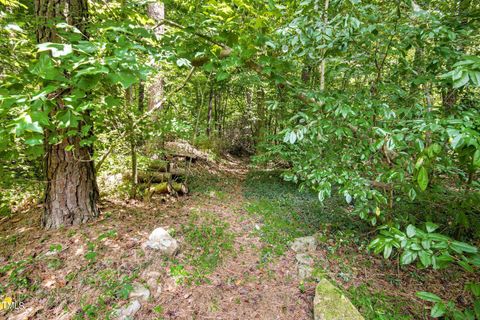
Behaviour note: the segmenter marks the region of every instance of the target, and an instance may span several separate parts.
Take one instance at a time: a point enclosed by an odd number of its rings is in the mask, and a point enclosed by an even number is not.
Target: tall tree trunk
[[[60,143],[52,144],[47,143],[52,136],[65,134],[65,130],[59,130],[45,129],[45,174],[47,181],[44,202],[44,213],[42,219],[42,225],[47,229],[54,229],[63,226],[75,225],[89,221],[98,216],[98,209],[96,205],[99,196],[94,165],[92,158],[93,150],[92,146],[81,146],[80,142],[81,138],[79,135],[64,138]],[[37,43],[60,41],[52,25],[52,21],[64,20],[77,28],[85,35],[88,12],[87,0],[35,0],[35,12],[38,24],[37,33]],[[65,108],[62,95],[60,93],[56,100],[56,104],[49,114],[53,117],[57,112]],[[80,132],[85,123],[79,123],[78,132]],[[84,114],[84,119],[89,119],[88,114]]]
[[[135,131],[133,125],[135,117],[135,110],[132,110],[134,98],[133,97],[133,86],[131,86],[125,91],[125,96],[126,110],[131,109],[132,111],[130,134],[129,141],[130,139],[131,163],[131,186],[130,199],[136,199],[138,180],[138,175],[137,152],[137,138],[135,135]],[[140,111],[140,104],[143,104],[143,100],[139,98],[139,103],[138,107]]]
[[[214,91],[213,84],[211,86],[210,93],[208,109],[207,120],[207,137],[210,137],[211,130],[212,114],[212,107],[214,95]]]
[[[164,107],[158,105],[162,103],[162,101],[164,94],[164,81],[161,72],[155,76],[149,89],[149,98],[148,109],[151,110],[154,108],[158,108],[160,110]],[[149,17],[155,21],[162,21],[165,17],[165,13],[164,4],[160,2],[155,2],[153,3],[149,3],[147,7],[147,13]],[[155,30],[155,33],[158,39],[164,34],[164,26],[162,25]],[[160,66],[157,67],[160,68]]]

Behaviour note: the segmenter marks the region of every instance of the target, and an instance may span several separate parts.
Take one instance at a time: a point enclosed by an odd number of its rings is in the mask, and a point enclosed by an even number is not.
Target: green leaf
[[[480,149],[477,149],[474,154],[473,157],[472,165],[475,167],[480,167]]]
[[[389,243],[385,245],[384,252],[384,258],[387,259],[389,258],[392,252],[393,247],[391,247],[393,246]]]
[[[227,72],[222,71],[217,74],[216,79],[218,81],[222,81],[228,79],[229,75]]]
[[[470,291],[476,297],[480,297],[480,283],[475,283],[471,282],[473,283],[469,283],[466,285],[466,289]]]
[[[401,264],[406,265],[407,265],[413,262],[417,257],[417,253],[414,252],[409,250],[405,250],[400,259]]]
[[[431,317],[436,318],[440,317],[444,315],[446,311],[446,305],[442,302],[437,302],[433,307],[431,311]]]
[[[455,136],[451,142],[451,145],[453,149],[457,149],[458,147],[462,145],[463,141],[463,139],[462,141],[463,135],[461,134],[459,134]]]
[[[477,318],[478,319],[480,319],[480,299],[478,299],[474,301],[474,311]]]
[[[135,75],[130,72],[124,71],[119,71],[121,72],[114,73],[110,73],[108,77],[112,82],[112,83],[116,84],[120,83],[124,90],[128,88],[135,83],[139,81],[139,79]]]
[[[434,303],[442,302],[442,299],[436,295],[432,293],[428,292],[421,291],[416,293],[417,297],[418,297],[423,300],[431,302],[436,302]]]
[[[38,61],[30,70],[32,73],[44,79],[49,80],[56,80],[61,81],[66,80],[62,74],[63,70],[62,68],[58,68],[54,65],[53,61],[48,54],[44,53],[45,54],[41,54]]]
[[[462,71],[461,75],[458,79],[454,80],[453,87],[454,88],[459,88],[465,85],[469,82],[469,76],[467,72],[463,71]]]
[[[456,241],[452,241],[452,242],[450,245],[451,248],[455,251],[459,253],[464,253],[462,252],[471,253],[477,253],[478,250],[477,247],[473,246],[463,242]]]
[[[427,232],[430,233],[431,233],[438,229],[439,226],[437,224],[430,222],[426,222],[425,224]],[[448,237],[444,237],[446,238],[442,238],[442,240],[448,239]]]
[[[414,226],[410,224],[410,225],[407,226],[406,233],[409,238],[411,238],[416,235],[416,230],[415,226]]]
[[[60,127],[64,128],[68,128],[69,127],[74,128],[78,126],[78,122],[81,118],[77,116],[69,109],[66,110],[61,112],[57,115],[57,116],[60,123]]]
[[[422,166],[419,171],[418,173],[417,180],[419,186],[422,191],[425,191],[428,185],[429,181],[427,169],[423,166]]]
[[[474,269],[473,268],[468,262],[464,261],[458,261],[458,264],[463,267],[466,271],[470,272],[474,272]]]
[[[38,52],[50,51],[52,56],[54,57],[58,57],[65,56],[73,52],[72,46],[71,44],[67,44],[55,43],[45,42],[47,43],[42,43],[37,45],[38,49]]]
[[[432,264],[431,255],[426,251],[419,251],[419,258],[421,262],[424,267],[428,267]]]

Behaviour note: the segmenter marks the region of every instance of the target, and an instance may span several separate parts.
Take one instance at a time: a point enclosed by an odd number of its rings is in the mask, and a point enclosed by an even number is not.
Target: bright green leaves
[[[431,233],[438,229],[439,226],[438,225],[431,222],[426,222],[425,226],[428,233]]]
[[[73,52],[73,48],[71,44],[52,43],[48,42],[46,43],[42,43],[38,45],[37,44],[38,50],[38,52],[50,51],[52,57],[58,57],[65,56],[72,53]]]
[[[407,226],[405,233],[396,228],[384,226],[380,230],[380,236],[373,240],[370,244],[368,248],[372,250],[377,254],[383,251],[384,256],[387,260],[392,254],[392,249],[397,248],[400,252],[400,264],[407,265],[419,260],[419,265],[424,268],[429,267],[436,269],[447,267],[451,263],[456,262],[466,270],[470,272],[474,272],[474,267],[480,267],[480,261],[478,261],[478,248],[469,244],[453,240],[446,236],[435,232],[439,226],[431,222],[427,222],[425,226],[426,232],[411,225]]]
[[[54,60],[47,54],[41,54],[37,62],[30,70],[34,74],[45,80],[51,80],[64,81],[66,80],[63,74],[63,69],[62,69],[55,65]]]
[[[16,119],[15,132],[16,135],[19,136],[23,135],[25,132],[30,133],[42,133],[43,135],[43,130],[41,126],[39,125],[38,121],[32,121],[32,120],[31,116],[27,114],[22,115]]]
[[[456,252],[460,254],[465,252],[466,253],[476,253],[478,252],[478,248],[469,244],[457,241],[453,241],[450,243],[450,247]]]
[[[60,111],[57,115],[58,123],[59,124],[59,128],[76,128],[78,125],[79,120],[81,120],[81,117],[80,117],[74,113],[75,112],[70,109]]]
[[[431,302],[441,302],[442,300],[441,298],[434,294],[433,293],[420,291],[416,293],[417,297],[418,297],[423,300]]]
[[[474,153],[472,161],[472,165],[477,168],[480,168],[480,149],[477,149]]]
[[[108,77],[112,83],[117,84],[121,84],[122,88],[126,89],[130,87],[132,85],[136,83],[140,80],[136,75],[127,71],[118,71],[120,72],[108,74]]]
[[[480,288],[479,284],[475,283],[470,283],[465,286],[466,291],[471,291],[473,296],[475,300],[473,304],[473,310],[468,308],[461,311],[462,310],[457,309],[453,301],[445,301],[441,298],[435,294],[429,292],[421,291],[416,293],[417,297],[423,300],[434,303],[430,311],[430,317],[435,318],[445,317],[446,319],[463,320],[467,319],[472,320],[478,319],[480,315],[480,303],[479,296],[475,288]]]
[[[458,62],[453,65],[454,69],[451,71],[440,76],[440,78],[447,79],[451,79],[453,83],[453,88],[460,88],[468,84],[472,84],[474,86],[480,87],[480,58],[475,56],[465,56],[464,59]]]
[[[427,169],[423,166],[418,170],[417,181],[419,186],[422,191],[425,191],[427,187],[429,182],[428,173]]]

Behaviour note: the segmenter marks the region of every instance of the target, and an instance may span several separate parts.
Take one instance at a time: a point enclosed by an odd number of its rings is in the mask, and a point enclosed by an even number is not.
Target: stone
[[[308,236],[304,237],[296,238],[291,245],[291,249],[298,253],[310,252],[315,251],[317,246],[315,237],[313,236]]]
[[[115,310],[114,312],[116,319],[121,320],[125,320],[132,319],[134,315],[138,312],[141,307],[141,303],[137,300],[133,300],[127,305],[120,309]]]
[[[145,247],[151,249],[160,251],[165,254],[169,256],[174,256],[178,251],[179,247],[178,243],[174,238],[170,236],[166,230],[160,227],[155,229],[150,235],[148,240],[144,244]]]
[[[322,279],[318,284],[315,291],[314,306],[314,320],[364,320],[363,316],[359,312],[346,296],[327,279]]]
[[[142,301],[146,301],[149,299],[150,295],[150,291],[146,287],[139,283],[133,283],[133,290],[130,292],[129,297],[131,299],[137,299]]]
[[[313,259],[309,254],[305,253],[299,253],[296,255],[296,259],[299,264],[311,266],[314,264],[314,260]]]
[[[298,267],[298,274],[300,279],[304,280],[311,277],[313,272],[313,268],[311,266],[302,264],[299,264]]]

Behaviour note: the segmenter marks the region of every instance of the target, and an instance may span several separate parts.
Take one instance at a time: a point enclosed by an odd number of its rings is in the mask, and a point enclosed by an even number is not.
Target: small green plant
[[[96,262],[97,256],[97,252],[95,251],[96,245],[94,242],[88,242],[87,246],[88,250],[84,257],[88,262],[90,264],[92,264]]]
[[[428,292],[417,292],[417,296],[422,299],[429,302],[433,302],[434,304],[429,315],[433,318],[437,318],[444,317],[445,319],[464,320],[471,320],[480,319],[480,283],[468,283],[465,287],[465,291],[470,293],[474,299],[473,308],[468,308],[462,311],[458,309],[453,301],[445,301],[438,296],[432,293]]]
[[[395,296],[390,296],[381,292],[376,292],[369,288],[365,284],[357,287],[353,286],[346,292],[354,305],[359,308],[366,319],[377,320],[409,320],[413,318],[406,312],[407,301],[403,301]]]
[[[127,300],[130,293],[133,289],[132,283],[138,276],[136,271],[128,275],[124,275],[118,270],[108,268],[103,270],[102,270],[91,276],[84,279],[84,284],[100,289],[101,294],[96,298],[97,302],[93,304],[88,303],[83,305],[81,314],[77,314],[75,319],[92,319],[108,318],[111,312],[109,306],[115,306],[118,301]]]
[[[228,231],[229,224],[219,219],[212,214],[207,213],[193,214],[190,219],[188,224],[183,225],[181,231],[189,248],[186,254],[188,263],[194,267],[193,278],[200,281],[205,275],[213,271],[218,265],[226,253],[233,251],[233,242],[234,234]]]
[[[52,252],[58,252],[62,251],[62,247],[63,248],[61,244],[52,244],[51,246],[50,244],[49,251]]]
[[[9,263],[4,266],[0,268],[0,275],[2,276],[8,274],[8,283],[6,287],[13,287],[13,290],[16,290],[24,288],[27,289],[31,289],[34,285],[29,277],[29,269],[33,268],[36,262],[35,258],[30,257],[23,260]]]
[[[154,307],[153,306],[152,311],[160,315],[162,315],[164,311],[163,306],[159,305],[158,305]]]
[[[436,269],[444,268],[451,263],[456,262],[466,270],[470,272],[474,272],[474,267],[480,267],[480,257],[476,247],[460,241],[456,241],[444,235],[434,232],[439,228],[435,223],[427,222],[425,227],[426,231],[420,229],[410,224],[404,232],[394,227],[382,227],[380,231],[380,235],[370,243],[369,249],[373,249],[374,253],[378,254],[382,252],[385,259],[387,259],[392,255],[394,247],[401,252],[400,260],[401,264],[407,265],[419,260],[421,266],[425,268],[430,266]]]

